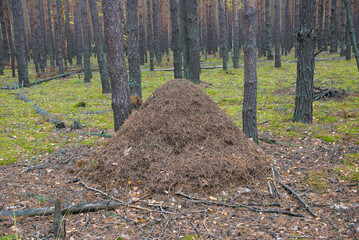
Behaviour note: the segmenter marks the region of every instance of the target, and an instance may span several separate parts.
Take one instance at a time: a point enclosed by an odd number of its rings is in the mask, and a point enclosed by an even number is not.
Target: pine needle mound
[[[139,110],[133,113],[105,146],[90,158],[88,169],[95,181],[102,183],[107,186],[114,185],[126,186],[129,182],[138,183],[145,188],[157,192],[182,189],[194,191],[211,191],[222,190],[249,184],[262,178],[267,167],[264,153],[253,141],[246,138],[227,114],[214,103],[209,96],[196,85],[186,80],[180,79],[169,81],[158,88],[144,103]]]

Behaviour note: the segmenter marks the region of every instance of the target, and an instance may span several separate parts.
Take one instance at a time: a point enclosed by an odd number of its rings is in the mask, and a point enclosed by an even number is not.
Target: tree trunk
[[[359,53],[358,46],[357,42],[354,28],[352,18],[351,9],[350,0],[344,0],[345,2],[346,11],[347,15],[347,22],[349,29],[351,40],[356,61],[358,69],[359,72]]]
[[[26,37],[23,11],[22,0],[12,0],[11,3],[12,17],[13,23],[14,35],[16,50],[16,57],[18,68],[18,78],[20,86],[30,87],[30,83],[29,81],[27,65],[26,46],[26,41],[25,37]]]
[[[300,28],[297,33],[297,37],[299,44],[296,87],[295,106],[293,120],[295,122],[312,123],[313,103],[313,84],[314,68],[315,60],[314,62],[315,36],[315,0],[302,0],[300,7]]]
[[[12,73],[12,77],[16,77],[16,72],[15,74],[16,69],[15,64],[15,49],[13,40],[12,35],[11,25],[10,20],[10,12],[8,4],[10,3],[3,1],[3,9],[5,24],[7,34],[9,43],[10,53],[10,57]]]
[[[258,0],[257,2],[257,12],[256,16],[257,20],[257,26],[256,24],[257,29],[256,42],[258,54],[258,58],[262,57],[263,55],[261,43],[261,39],[262,31],[261,26],[262,28],[261,9],[261,4]]]
[[[54,48],[53,30],[52,25],[51,5],[51,0],[47,0],[47,22],[46,26],[47,38],[47,51],[50,58],[50,65],[51,67],[55,67],[55,63]]]
[[[252,138],[254,142],[258,143],[257,120],[257,81],[256,58],[256,27],[255,23],[256,19],[256,6],[257,8],[256,0],[244,0],[244,97],[242,115],[243,127],[243,131],[247,137]]]
[[[91,47],[87,18],[87,1],[85,0],[80,0],[81,2],[80,7],[81,5],[81,18],[82,34],[83,40],[84,60],[84,82],[86,83],[90,82],[92,73],[91,72],[91,65],[90,60],[91,54],[90,45]]]
[[[237,6],[237,0],[232,0],[233,10],[234,27],[233,42],[233,59],[232,57],[233,63],[233,67],[235,68],[239,68],[239,53],[240,49],[239,38],[239,21],[237,11],[239,11],[238,7]]]
[[[153,23],[153,31],[154,45],[154,49],[156,57],[157,63],[160,64],[161,64],[162,61],[162,57],[160,45],[160,35],[159,16],[159,0],[152,0],[152,5]]]
[[[280,33],[280,11],[279,0],[274,0],[274,9],[275,13],[274,26],[274,33],[275,51],[275,67],[277,68],[281,67],[281,61],[280,42],[280,38],[281,40]]]
[[[330,38],[330,52],[333,53],[338,51],[338,45],[337,28],[337,16],[336,18],[337,12],[336,6],[337,0],[331,0],[331,7],[330,24],[330,29],[331,33]]]
[[[33,4],[32,8],[34,19],[33,18],[34,21],[35,35],[37,43],[37,48],[38,48],[36,52],[37,53],[37,57],[39,64],[41,72],[45,72],[46,60],[46,52],[45,35],[43,19],[43,12],[42,1],[38,0],[33,0]]]
[[[351,51],[352,53],[351,46],[351,39],[350,32],[348,24],[346,24],[346,42],[345,57],[347,61],[351,60]],[[345,16],[346,18],[346,13]]]
[[[339,37],[340,43],[340,55],[341,57],[345,56],[345,52],[346,34],[346,18],[344,1],[340,1],[340,19],[341,27],[340,31],[341,33]]]
[[[184,76],[189,80],[196,84],[200,84],[200,38],[198,20],[198,4],[199,4],[197,0],[180,0],[181,18],[181,27],[183,56],[184,62],[183,61],[184,69]]]
[[[82,62],[82,51],[83,53],[82,45],[83,47],[82,41],[83,43],[82,36],[81,17],[81,11],[80,2],[78,2],[82,0],[74,0],[73,5],[75,9],[74,12],[74,24],[75,38],[76,52],[76,65],[81,67],[83,65]]]
[[[324,4],[324,0],[319,0],[318,5],[318,36],[317,41],[319,51],[321,48],[322,50],[323,42],[323,16]]]
[[[40,72],[39,65],[39,55],[38,53],[39,49],[38,38],[36,35],[36,24],[34,23],[35,17],[34,19],[35,14],[34,12],[36,7],[34,6],[34,2],[27,1],[27,6],[26,4],[30,29],[29,43],[31,51],[31,55],[33,59],[35,67],[35,70],[37,74]]]
[[[63,74],[64,72],[63,53],[62,47],[63,43],[63,26],[62,7],[62,1],[60,0],[56,0],[56,14],[54,14],[54,20],[56,47],[56,61],[58,68],[59,73],[57,74]]]
[[[266,30],[267,44],[266,48],[267,52],[267,60],[273,60],[274,58],[273,54],[272,39],[272,33],[271,14],[271,0],[265,0],[266,21]]]
[[[127,1],[126,6],[127,22],[127,31],[128,55],[129,77],[129,86],[130,96],[137,96],[142,98],[141,83],[141,77],[140,62],[138,42],[138,0],[130,0],[132,1]]]
[[[139,44],[140,60],[140,64],[143,65],[147,62],[147,56],[146,39],[146,34],[144,25],[143,21],[143,17],[142,12],[139,16]]]
[[[3,56],[3,60],[7,60],[7,62],[10,58],[9,51],[9,44],[8,44],[6,31],[5,22],[4,16],[3,5],[2,1],[0,1],[0,19],[1,31],[3,42],[2,48],[3,50],[2,52]]]
[[[174,77],[177,78],[182,78],[182,58],[181,54],[180,37],[179,27],[178,20],[178,9],[177,0],[170,0],[171,19],[172,27],[172,43],[173,57],[174,73]]]
[[[98,19],[98,14],[96,0],[88,0],[89,2],[90,9],[93,29],[95,42],[95,49],[96,51],[100,74],[101,79],[102,93],[106,94],[111,92],[110,81],[109,83],[108,67],[105,58],[104,47],[102,30]]]
[[[3,41],[4,43],[2,35],[0,33],[0,75],[4,75],[4,73],[3,68],[4,70],[3,59],[4,56],[3,51],[4,51],[3,46]]]
[[[72,65],[73,65],[72,59],[74,55],[73,52],[73,34],[72,30],[70,26],[70,9],[69,0],[65,0],[65,19],[66,17],[65,25],[66,33],[67,51],[67,60],[71,66]]]
[[[122,10],[119,1],[107,0],[102,0],[102,6],[104,17],[104,28],[106,45],[109,50],[107,53],[107,59],[112,92],[112,107],[114,115],[114,125],[115,131],[117,131],[130,114],[130,102],[128,84],[128,80],[125,59],[124,55],[123,36],[121,25],[122,21],[121,17],[122,15]]]
[[[151,12],[151,0],[147,0],[147,41],[150,60],[150,70],[153,71],[154,71],[154,53],[153,38],[152,29]]]
[[[329,39],[330,25],[329,27],[330,15],[330,1],[328,0],[324,0],[325,8],[325,14],[324,23],[323,32],[324,30],[323,37],[323,42],[324,46],[323,46],[325,51],[329,50],[328,49]]]
[[[223,62],[223,70],[226,71],[227,71],[227,53],[228,55],[227,48],[227,33],[226,28],[227,30],[227,24],[225,8],[225,0],[219,0],[218,5],[219,28],[220,48],[220,57],[222,58]]]

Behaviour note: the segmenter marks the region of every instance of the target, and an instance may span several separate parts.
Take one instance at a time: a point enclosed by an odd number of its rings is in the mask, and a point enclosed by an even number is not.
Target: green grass
[[[50,153],[66,145],[83,144],[101,144],[105,141],[95,136],[80,136],[74,131],[57,129],[43,117],[37,114],[32,105],[36,103],[52,115],[63,120],[67,126],[71,126],[75,120],[80,120],[87,130],[96,132],[105,131],[111,133],[113,126],[113,116],[111,111],[100,114],[84,114],[86,112],[111,110],[111,95],[105,95],[101,93],[100,77],[98,73],[94,73],[91,83],[84,84],[82,75],[75,75],[22,89],[23,93],[35,103],[26,103],[16,97],[16,91],[0,90],[0,98],[2,103],[0,109],[0,164],[8,164],[22,159],[31,160],[35,156],[37,160],[44,159]],[[331,87],[348,90],[350,94],[342,99],[332,99],[315,101],[313,124],[309,125],[291,122],[293,113],[296,75],[296,65],[293,55],[282,56],[282,68],[273,68],[274,61],[268,61],[264,58],[259,58],[257,71],[258,79],[258,127],[259,133],[270,133],[276,136],[295,138],[310,136],[329,142],[345,141],[359,144],[359,76],[355,61],[337,60],[317,61],[314,78],[315,86],[322,87]],[[237,125],[242,126],[241,112],[243,101],[243,59],[241,55],[240,69],[229,68],[227,72],[219,69],[202,70],[201,80],[211,84],[211,87],[204,89],[207,94],[224,109]],[[144,100],[159,86],[169,80],[173,79],[173,72],[151,72],[145,71],[141,73]],[[202,64],[213,66],[220,65],[221,59],[209,55],[206,62],[202,58]],[[17,82],[16,78],[11,78],[11,71],[7,68],[2,79],[7,83]],[[359,166],[355,165],[349,167],[343,164],[343,170],[351,172],[354,167],[354,180]],[[32,65],[29,69],[30,78],[32,82],[38,80]],[[338,57],[334,54],[321,53],[320,58],[327,59]],[[167,62],[164,56],[161,67],[172,67],[172,62]],[[96,59],[92,59],[92,63],[96,63]],[[149,68],[147,63],[143,68]]]

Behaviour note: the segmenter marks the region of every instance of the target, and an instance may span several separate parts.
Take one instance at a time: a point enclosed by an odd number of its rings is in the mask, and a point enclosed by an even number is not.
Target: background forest
[[[237,239],[245,238],[266,239],[295,239],[316,238],[359,239],[359,205],[358,201],[359,167],[359,62],[358,44],[359,34],[359,0],[133,0],[129,1],[91,0],[0,0],[0,179],[2,186],[0,193],[0,239],[31,239],[64,238],[64,231],[68,239]],[[95,173],[81,172],[106,144],[119,139],[113,136],[133,113],[140,112],[142,105],[160,86],[175,78],[186,78],[203,90],[265,153],[265,159],[271,166],[255,185],[244,184],[233,190],[217,188],[178,195],[169,191],[164,195],[149,193],[143,180],[128,178],[122,188],[113,188],[95,181]],[[27,217],[4,215],[9,211],[53,206],[55,199],[61,199],[63,206],[112,200],[117,204],[114,211],[110,208],[90,214],[64,214],[67,226],[54,229],[57,220],[51,216]],[[278,185],[285,182],[311,207],[304,206],[284,188]],[[207,179],[202,179],[202,187],[210,184]]]

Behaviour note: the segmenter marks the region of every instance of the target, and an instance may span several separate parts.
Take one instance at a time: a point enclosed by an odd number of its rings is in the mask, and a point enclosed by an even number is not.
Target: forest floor
[[[186,192],[189,198],[170,192],[166,194],[149,194],[129,181],[127,186],[107,192],[107,196],[90,188],[103,190],[101,186],[76,173],[79,163],[85,161],[108,140],[102,137],[88,135],[84,133],[112,133],[112,115],[109,95],[101,95],[99,75],[95,73],[91,84],[84,84],[79,74],[55,80],[25,89],[9,90],[0,90],[1,105],[0,112],[0,182],[0,211],[53,207],[55,199],[61,198],[63,205],[90,203],[110,200],[108,195],[131,203],[130,206],[120,206],[112,211],[101,210],[96,212],[64,215],[67,239],[359,239],[359,84],[359,77],[354,60],[346,61],[337,56],[324,53],[317,58],[315,74],[315,86],[345,90],[346,94],[333,98],[325,98],[314,102],[314,122],[310,125],[291,122],[294,103],[296,65],[291,56],[283,57],[283,68],[273,68],[273,62],[259,59],[258,68],[258,126],[261,146],[282,177],[282,181],[298,193],[317,215],[312,216],[295,197],[278,184],[279,198],[270,195],[266,184],[255,186],[239,186],[235,189],[217,194],[201,194],[193,192]],[[201,80],[208,83],[204,91],[225,110],[237,125],[241,126],[241,109],[243,92],[243,68],[235,69],[230,68],[228,72],[218,69],[202,70]],[[54,216],[13,216],[0,218],[0,239],[53,239],[52,228]],[[172,78],[172,72],[144,72],[142,74],[144,99],[148,97],[158,86]],[[34,103],[66,123],[66,128],[56,129],[48,119],[37,114]],[[10,76],[10,70],[6,69],[3,86],[12,84],[15,79]],[[17,97],[16,93],[22,93],[34,102],[26,103]],[[210,58],[204,65],[218,65],[219,58]],[[31,82],[47,77],[42,75],[38,78],[30,70]],[[76,120],[84,126],[79,130],[71,129]],[[273,175],[269,168],[265,174],[271,182]],[[170,67],[170,63],[164,63],[162,68]]]

